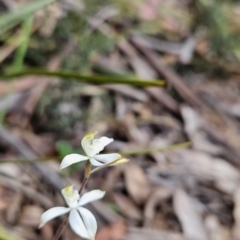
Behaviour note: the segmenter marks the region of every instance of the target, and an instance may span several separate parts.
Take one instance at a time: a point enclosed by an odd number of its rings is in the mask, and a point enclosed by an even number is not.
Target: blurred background
[[[115,141],[105,148],[105,152],[118,152],[130,160],[127,164],[102,169],[92,175],[86,186],[86,190],[101,189],[107,192],[105,198],[88,206],[97,218],[98,226],[97,240],[240,240],[240,64],[240,3],[236,0],[87,0],[0,0],[0,240],[51,240],[61,222],[61,218],[55,219],[38,230],[40,215],[51,207],[65,204],[59,191],[68,183],[73,183],[76,188],[80,186],[84,172],[84,164],[76,164],[60,172],[59,163],[67,153],[82,153],[81,140],[88,131],[99,131],[98,136],[112,137]],[[80,240],[68,227],[62,235],[61,240]]]

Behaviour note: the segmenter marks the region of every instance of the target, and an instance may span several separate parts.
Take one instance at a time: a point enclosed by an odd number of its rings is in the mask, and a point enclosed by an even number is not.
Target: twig
[[[133,44],[147,57],[150,63],[156,70],[159,74],[163,75],[170,84],[172,84],[182,98],[194,106],[198,107],[202,107],[202,102],[198,97],[184,82],[178,74],[168,67],[162,62],[154,52],[144,47],[143,47],[137,42],[133,39],[132,40]]]
[[[84,177],[83,181],[79,190],[79,194],[81,194],[82,191],[88,180],[88,178]]]
[[[11,132],[0,126],[0,139],[2,139],[2,140],[10,145],[25,158],[31,161],[33,160],[31,159],[35,159],[38,157],[23,141],[11,134]],[[66,180],[62,179],[57,173],[49,168],[43,164],[39,163],[34,163],[34,166],[49,184],[59,191],[66,186]]]
[[[53,240],[58,240],[62,234],[68,223],[68,218],[65,218],[65,219],[61,224],[58,229],[54,237],[53,236]]]
[[[52,201],[42,194],[25,185],[21,184],[19,181],[0,175],[0,180],[1,184],[13,189],[16,191],[23,193],[26,196],[30,199],[31,199],[39,203],[44,207],[46,208],[50,208],[53,207]]]

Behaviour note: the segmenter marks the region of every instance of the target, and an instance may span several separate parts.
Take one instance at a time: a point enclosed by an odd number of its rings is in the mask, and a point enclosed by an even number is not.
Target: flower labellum
[[[93,190],[84,194],[80,196],[77,190],[73,188],[73,185],[70,185],[63,189],[62,188],[62,193],[68,206],[69,207],[54,207],[48,210],[42,214],[39,227],[41,227],[47,222],[59,216],[69,213],[69,223],[73,231],[79,236],[86,239],[94,240],[97,229],[97,223],[95,218],[93,214],[87,209],[82,207],[84,205],[90,202],[101,199],[105,194],[105,192],[100,190]]]
[[[60,165],[60,169],[62,169],[71,165],[78,162],[89,160],[93,166],[100,166],[108,164],[122,157],[121,156],[121,155],[117,153],[103,154],[99,154],[104,148],[106,146],[112,142],[113,140],[114,139],[110,138],[104,136],[98,139],[94,139],[94,137],[97,133],[96,130],[95,132],[91,132],[85,135],[81,143],[83,149],[86,155],[87,156],[85,156],[78,154],[70,154],[66,156],[65,156]]]

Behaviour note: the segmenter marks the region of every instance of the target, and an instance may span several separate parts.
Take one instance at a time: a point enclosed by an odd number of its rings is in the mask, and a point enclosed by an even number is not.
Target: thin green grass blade
[[[18,24],[27,17],[31,15],[36,11],[43,8],[52,3],[58,0],[38,0],[36,1],[30,2],[30,3],[25,6],[24,6],[16,11],[5,14],[0,17],[0,35],[4,34],[7,31]]]
[[[28,44],[30,39],[32,26],[33,20],[33,16],[29,16],[31,17],[26,18],[23,23],[22,29],[23,41],[18,48],[15,54],[15,58],[11,69],[14,71],[17,71],[22,69],[24,62],[24,60],[28,46]]]
[[[137,78],[129,77],[112,76],[96,75],[92,75],[82,74],[77,72],[71,71],[57,70],[59,71],[53,71],[45,69],[35,69],[31,68],[29,69],[25,69],[18,71],[13,72],[9,72],[3,75],[0,75],[0,80],[3,79],[7,79],[14,78],[22,76],[31,75],[46,76],[50,76],[59,77],[65,79],[73,79],[78,81],[99,84],[128,84],[133,86],[144,87],[156,86],[157,87],[164,87],[166,86],[166,82],[162,80],[146,80]]]

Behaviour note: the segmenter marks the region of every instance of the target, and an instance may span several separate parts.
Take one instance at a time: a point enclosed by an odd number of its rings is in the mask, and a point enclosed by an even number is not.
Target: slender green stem
[[[0,35],[1,35],[10,29],[18,24],[27,17],[31,15],[38,10],[43,8],[52,3],[56,1],[57,0],[36,0],[38,1],[34,1],[30,2],[16,11],[11,12],[3,15],[0,17]]]
[[[91,173],[92,174],[97,171],[103,168],[109,166],[107,165],[102,165],[104,166],[97,167],[92,170]]]
[[[28,69],[24,69],[19,71],[9,72],[0,76],[0,79],[7,79],[14,78],[22,76],[30,75],[47,76],[52,76],[70,79],[74,79],[79,81],[92,83],[99,84],[127,84],[140,87],[148,87],[153,86],[162,87],[166,86],[166,82],[165,82],[161,80],[147,80],[135,78],[122,77],[118,76],[114,76],[94,75],[82,74],[77,72],[71,71],[57,70],[59,71],[53,71],[46,69],[30,68]]]
[[[147,154],[155,152],[161,152],[171,150],[182,148],[183,148],[191,146],[191,142],[185,142],[178,144],[174,144],[166,147],[158,148],[144,149],[140,150],[126,151],[120,152],[120,154],[125,155],[132,155],[143,154]]]
[[[80,195],[87,182],[91,174],[91,164],[89,160],[86,162],[85,169],[84,178],[82,182],[81,186],[79,190],[79,193]]]
[[[22,34],[24,39],[23,41],[18,48],[16,52],[14,62],[12,67],[12,71],[16,71],[21,69],[23,66],[23,64],[25,56],[27,50],[30,37],[31,33],[32,26],[33,20],[33,16],[29,16],[31,17],[26,18],[24,22],[23,21],[23,25]]]
[[[130,155],[135,155],[139,154],[139,155],[143,154],[147,154],[155,152],[160,152],[183,148],[191,146],[191,142],[182,142],[184,143],[174,144],[166,147],[160,148],[153,148],[138,150],[126,151],[120,152],[120,154],[125,156]],[[0,164],[3,163],[33,163],[46,161],[53,160],[60,160],[60,158],[58,157],[46,157],[48,158],[38,159],[28,160],[24,159],[10,160],[0,160]],[[92,171],[93,173],[93,170]]]

